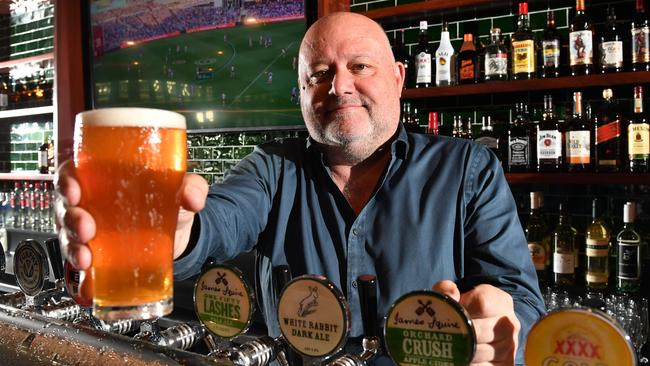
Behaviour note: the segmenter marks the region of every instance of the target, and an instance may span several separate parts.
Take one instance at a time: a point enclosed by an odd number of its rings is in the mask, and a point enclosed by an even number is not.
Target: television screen
[[[186,116],[189,130],[221,129],[256,129],[270,127],[303,125],[299,105],[297,81],[297,57],[299,45],[306,28],[303,0],[90,0],[90,20],[92,51],[93,108],[133,106],[160,108],[181,112]]]

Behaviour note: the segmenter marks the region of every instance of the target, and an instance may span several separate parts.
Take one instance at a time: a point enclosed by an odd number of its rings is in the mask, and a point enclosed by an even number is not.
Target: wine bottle
[[[517,28],[512,37],[511,45],[512,49],[511,54],[512,62],[512,79],[530,79],[535,77],[536,65],[535,67],[536,57],[535,50],[534,35],[530,28],[527,2],[521,2],[519,5],[519,16],[517,22]]]
[[[622,37],[616,26],[616,15],[613,7],[608,7],[608,13],[606,26],[605,30],[600,38],[599,52],[600,56],[600,69],[601,73],[621,72],[623,68],[623,44]]]
[[[539,172],[559,171],[562,167],[562,136],[559,123],[554,113],[552,99],[552,95],[544,95],[544,110],[543,117],[537,127],[537,138],[536,142],[537,156],[537,168]]]
[[[594,139],[595,143],[594,154],[595,170],[599,172],[615,172],[619,171],[620,165],[621,119],[621,115],[617,105],[613,99],[613,91],[608,88],[603,90],[603,97],[605,102],[599,109],[594,120],[594,130],[595,134]]]
[[[570,61],[571,75],[585,75],[593,73],[593,51],[594,29],[592,21],[585,13],[584,0],[576,0],[576,13],[570,24],[569,43]]]
[[[435,78],[436,86],[446,86],[455,84],[456,70],[456,58],[455,51],[451,43],[447,23],[445,22],[442,27],[440,44],[435,54],[436,62],[436,67]]]
[[[600,215],[601,213],[601,204],[599,199],[595,198],[592,202],[592,221],[588,226],[586,232],[586,260],[585,283],[589,289],[604,289],[608,286],[609,276],[608,260],[610,240],[610,229]]]
[[[570,217],[566,209],[566,204],[560,202],[559,209],[559,214],[558,223],[554,230],[552,235],[553,245],[553,266],[554,282],[555,286],[568,287],[575,285],[575,266],[576,255],[575,257],[576,248],[575,241],[577,232],[575,228],[571,226]]]
[[[541,46],[542,52],[542,61],[540,67],[540,76],[543,78],[559,77],[560,63],[560,53],[561,47],[560,36],[556,29],[555,16],[555,12],[549,9],[547,12],[547,24],[542,36]]]
[[[566,158],[565,159],[566,169],[571,172],[578,171],[587,171],[591,169],[591,152],[592,146],[591,130],[589,120],[583,116],[582,109],[582,92],[574,92],[573,99],[574,100],[573,115],[566,128],[565,139],[566,146],[565,149]]]
[[[549,251],[547,233],[547,226],[542,214],[542,202],[543,198],[541,192],[530,192],[530,204],[531,209],[525,227],[525,232],[531,257],[537,273],[538,279],[540,283],[546,283],[546,279],[548,270],[548,261]]]
[[[636,11],[631,26],[631,48],[632,56],[631,67],[632,71],[646,71],[650,70],[650,28],[645,9],[645,0],[636,0]]]
[[[472,33],[465,33],[463,37],[464,42],[461,47],[458,57],[458,80],[459,84],[475,84],[478,80],[478,54],[474,42]]]
[[[636,86],[634,89],[634,114],[628,126],[627,136],[628,156],[628,168],[630,172],[647,172],[648,168],[648,161],[650,158],[650,126],[644,112],[643,103],[643,86]]]
[[[415,88],[426,88],[431,86],[432,64],[431,62],[432,58],[432,54],[428,40],[428,25],[427,21],[420,21],[419,39],[418,44],[416,47],[414,59],[415,71]]]
[[[634,226],[636,215],[636,203],[632,202],[627,202],[624,206],[623,220],[624,224],[623,228],[618,234],[616,239],[617,259],[616,286],[618,291],[627,293],[632,292],[638,292],[641,288],[643,256],[641,238]]]

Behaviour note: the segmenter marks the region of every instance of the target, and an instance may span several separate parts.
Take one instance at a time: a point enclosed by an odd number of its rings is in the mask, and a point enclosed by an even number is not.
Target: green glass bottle
[[[553,242],[553,262],[554,284],[561,287],[572,287],[575,283],[575,241],[577,232],[575,228],[571,226],[570,217],[566,209],[566,205],[560,202],[559,209],[559,216],[558,223],[552,234]]]
[[[616,241],[617,257],[617,279],[616,286],[618,291],[623,292],[637,292],[641,289],[642,267],[642,261],[643,257],[641,239],[640,235],[635,230],[634,225],[636,213],[636,204],[633,202],[627,202],[624,206],[623,220],[624,224],[622,230],[618,233]]]
[[[535,267],[540,284],[546,284],[546,277],[548,272],[549,256],[549,252],[547,235],[548,233],[547,226],[542,214],[542,203],[543,197],[541,192],[530,192],[531,208],[526,225],[525,230],[529,250],[533,263]]]

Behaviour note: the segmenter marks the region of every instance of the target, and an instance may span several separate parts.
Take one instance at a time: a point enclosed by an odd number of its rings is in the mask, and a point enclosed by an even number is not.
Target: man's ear
[[[404,65],[400,62],[395,62],[394,71],[395,76],[400,92],[404,86],[405,80],[405,69]]]

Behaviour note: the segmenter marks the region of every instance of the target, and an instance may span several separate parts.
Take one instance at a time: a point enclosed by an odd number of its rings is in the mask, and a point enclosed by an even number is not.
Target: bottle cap
[[[635,222],[636,214],[636,203],[634,202],[628,202],[624,204],[623,222],[626,223],[633,223]]]
[[[603,90],[602,94],[604,99],[608,100],[612,98],[613,97],[613,93],[612,90],[613,89],[607,88]]]
[[[471,33],[465,33],[463,38],[464,40],[464,42],[472,42],[473,40],[473,34]]]
[[[543,197],[542,192],[534,191],[536,192],[530,192],[531,208],[532,209],[537,209],[542,207],[543,205]]]
[[[426,30],[428,28],[428,24],[427,21],[423,20],[424,21],[420,21],[419,29],[422,30]]]
[[[522,2],[520,3],[519,4],[519,14],[522,15],[528,14],[528,3],[526,2]]]
[[[429,129],[438,130],[439,124],[439,119],[438,112],[429,112],[428,119],[428,127]]]
[[[499,35],[501,34],[501,30],[502,29],[494,27],[496,28],[491,28],[490,33],[492,35]]]

